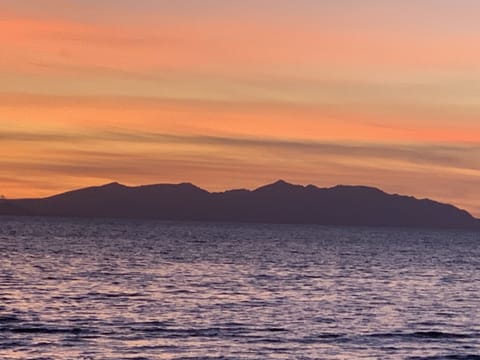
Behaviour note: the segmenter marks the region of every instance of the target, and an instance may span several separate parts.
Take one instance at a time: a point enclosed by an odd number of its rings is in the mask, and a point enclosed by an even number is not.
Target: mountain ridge
[[[69,191],[44,198],[5,200],[0,205],[0,215],[25,215],[74,217],[146,218],[164,220],[193,221],[308,224],[345,226],[419,227],[480,229],[480,221],[464,210],[451,205],[428,199],[418,199],[412,196],[387,193],[378,188],[361,185],[338,185],[327,188],[321,188],[314,185],[298,185],[279,180],[273,183],[261,186],[253,190],[241,189],[234,189],[221,192],[209,192],[191,183],[169,184],[155,184],[135,186],[129,186],[116,182]]]

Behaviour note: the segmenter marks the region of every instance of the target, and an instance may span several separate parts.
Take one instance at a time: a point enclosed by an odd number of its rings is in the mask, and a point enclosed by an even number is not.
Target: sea
[[[133,220],[31,218],[0,218],[0,360],[65,360],[170,359],[185,360],[256,359],[418,359],[480,359],[480,233],[392,228],[350,228],[296,225],[196,223]]]

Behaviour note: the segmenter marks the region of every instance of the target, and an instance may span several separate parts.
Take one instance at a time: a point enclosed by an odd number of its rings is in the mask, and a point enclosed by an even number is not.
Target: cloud
[[[174,156],[176,146],[180,149],[193,145],[198,151],[195,157],[202,156],[208,157],[209,149],[220,149],[226,153],[241,154],[247,150],[265,154],[283,156],[287,154],[312,158],[376,159],[395,160],[430,166],[442,166],[480,171],[480,144],[455,145],[435,144],[413,144],[355,143],[287,140],[271,138],[245,137],[233,137],[202,135],[185,135],[136,131],[114,130],[94,130],[70,133],[14,131],[2,130],[0,134],[0,141],[7,142],[19,142],[42,143],[54,148],[64,144],[69,145],[75,142],[87,148],[101,142],[102,147],[109,148],[109,143],[125,145],[114,153],[97,151],[84,152],[89,158],[106,154],[122,156],[129,153],[132,145],[146,145],[145,151],[153,151],[158,147],[170,147]]]

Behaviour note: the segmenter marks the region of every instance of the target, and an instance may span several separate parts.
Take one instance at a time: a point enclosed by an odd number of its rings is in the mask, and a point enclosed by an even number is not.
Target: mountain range
[[[450,205],[427,199],[417,199],[413,197],[386,193],[376,188],[364,186],[350,186],[340,185],[329,188],[320,188],[313,185],[304,186],[291,184],[280,180],[274,183],[252,190],[231,190],[223,192],[209,192],[189,183],[148,185],[132,187],[114,183],[71,191],[47,198],[33,199],[0,200],[0,215],[21,216],[96,217],[125,218],[143,218],[182,221],[236,222],[295,224],[311,224],[345,226],[376,226],[480,229],[480,221],[465,211]]]

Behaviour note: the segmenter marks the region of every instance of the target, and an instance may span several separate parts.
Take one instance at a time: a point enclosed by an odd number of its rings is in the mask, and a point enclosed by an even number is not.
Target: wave
[[[3,323],[11,323],[20,321],[20,320],[17,315],[13,314],[3,314],[5,315],[0,315],[0,324]]]
[[[166,335],[166,337],[226,337],[244,335],[252,333],[281,333],[289,331],[279,327],[251,328],[241,326],[229,327],[220,327],[198,328],[172,328],[160,326],[148,326],[144,327],[133,327],[132,330],[148,333],[157,333]]]
[[[91,330],[84,329],[76,327],[70,328],[59,328],[44,326],[26,326],[10,327],[0,327],[0,332],[7,332],[17,334],[73,334],[77,335],[78,334],[82,334],[91,333]]]
[[[408,360],[480,360],[480,355],[468,354],[466,355],[451,355],[437,356],[417,357],[410,357],[406,359]]]
[[[369,337],[386,338],[414,338],[419,339],[417,338],[434,339],[466,339],[475,337],[477,334],[452,333],[439,331],[415,331],[417,332],[403,333],[399,333],[395,332],[391,333],[377,333],[368,335]]]

